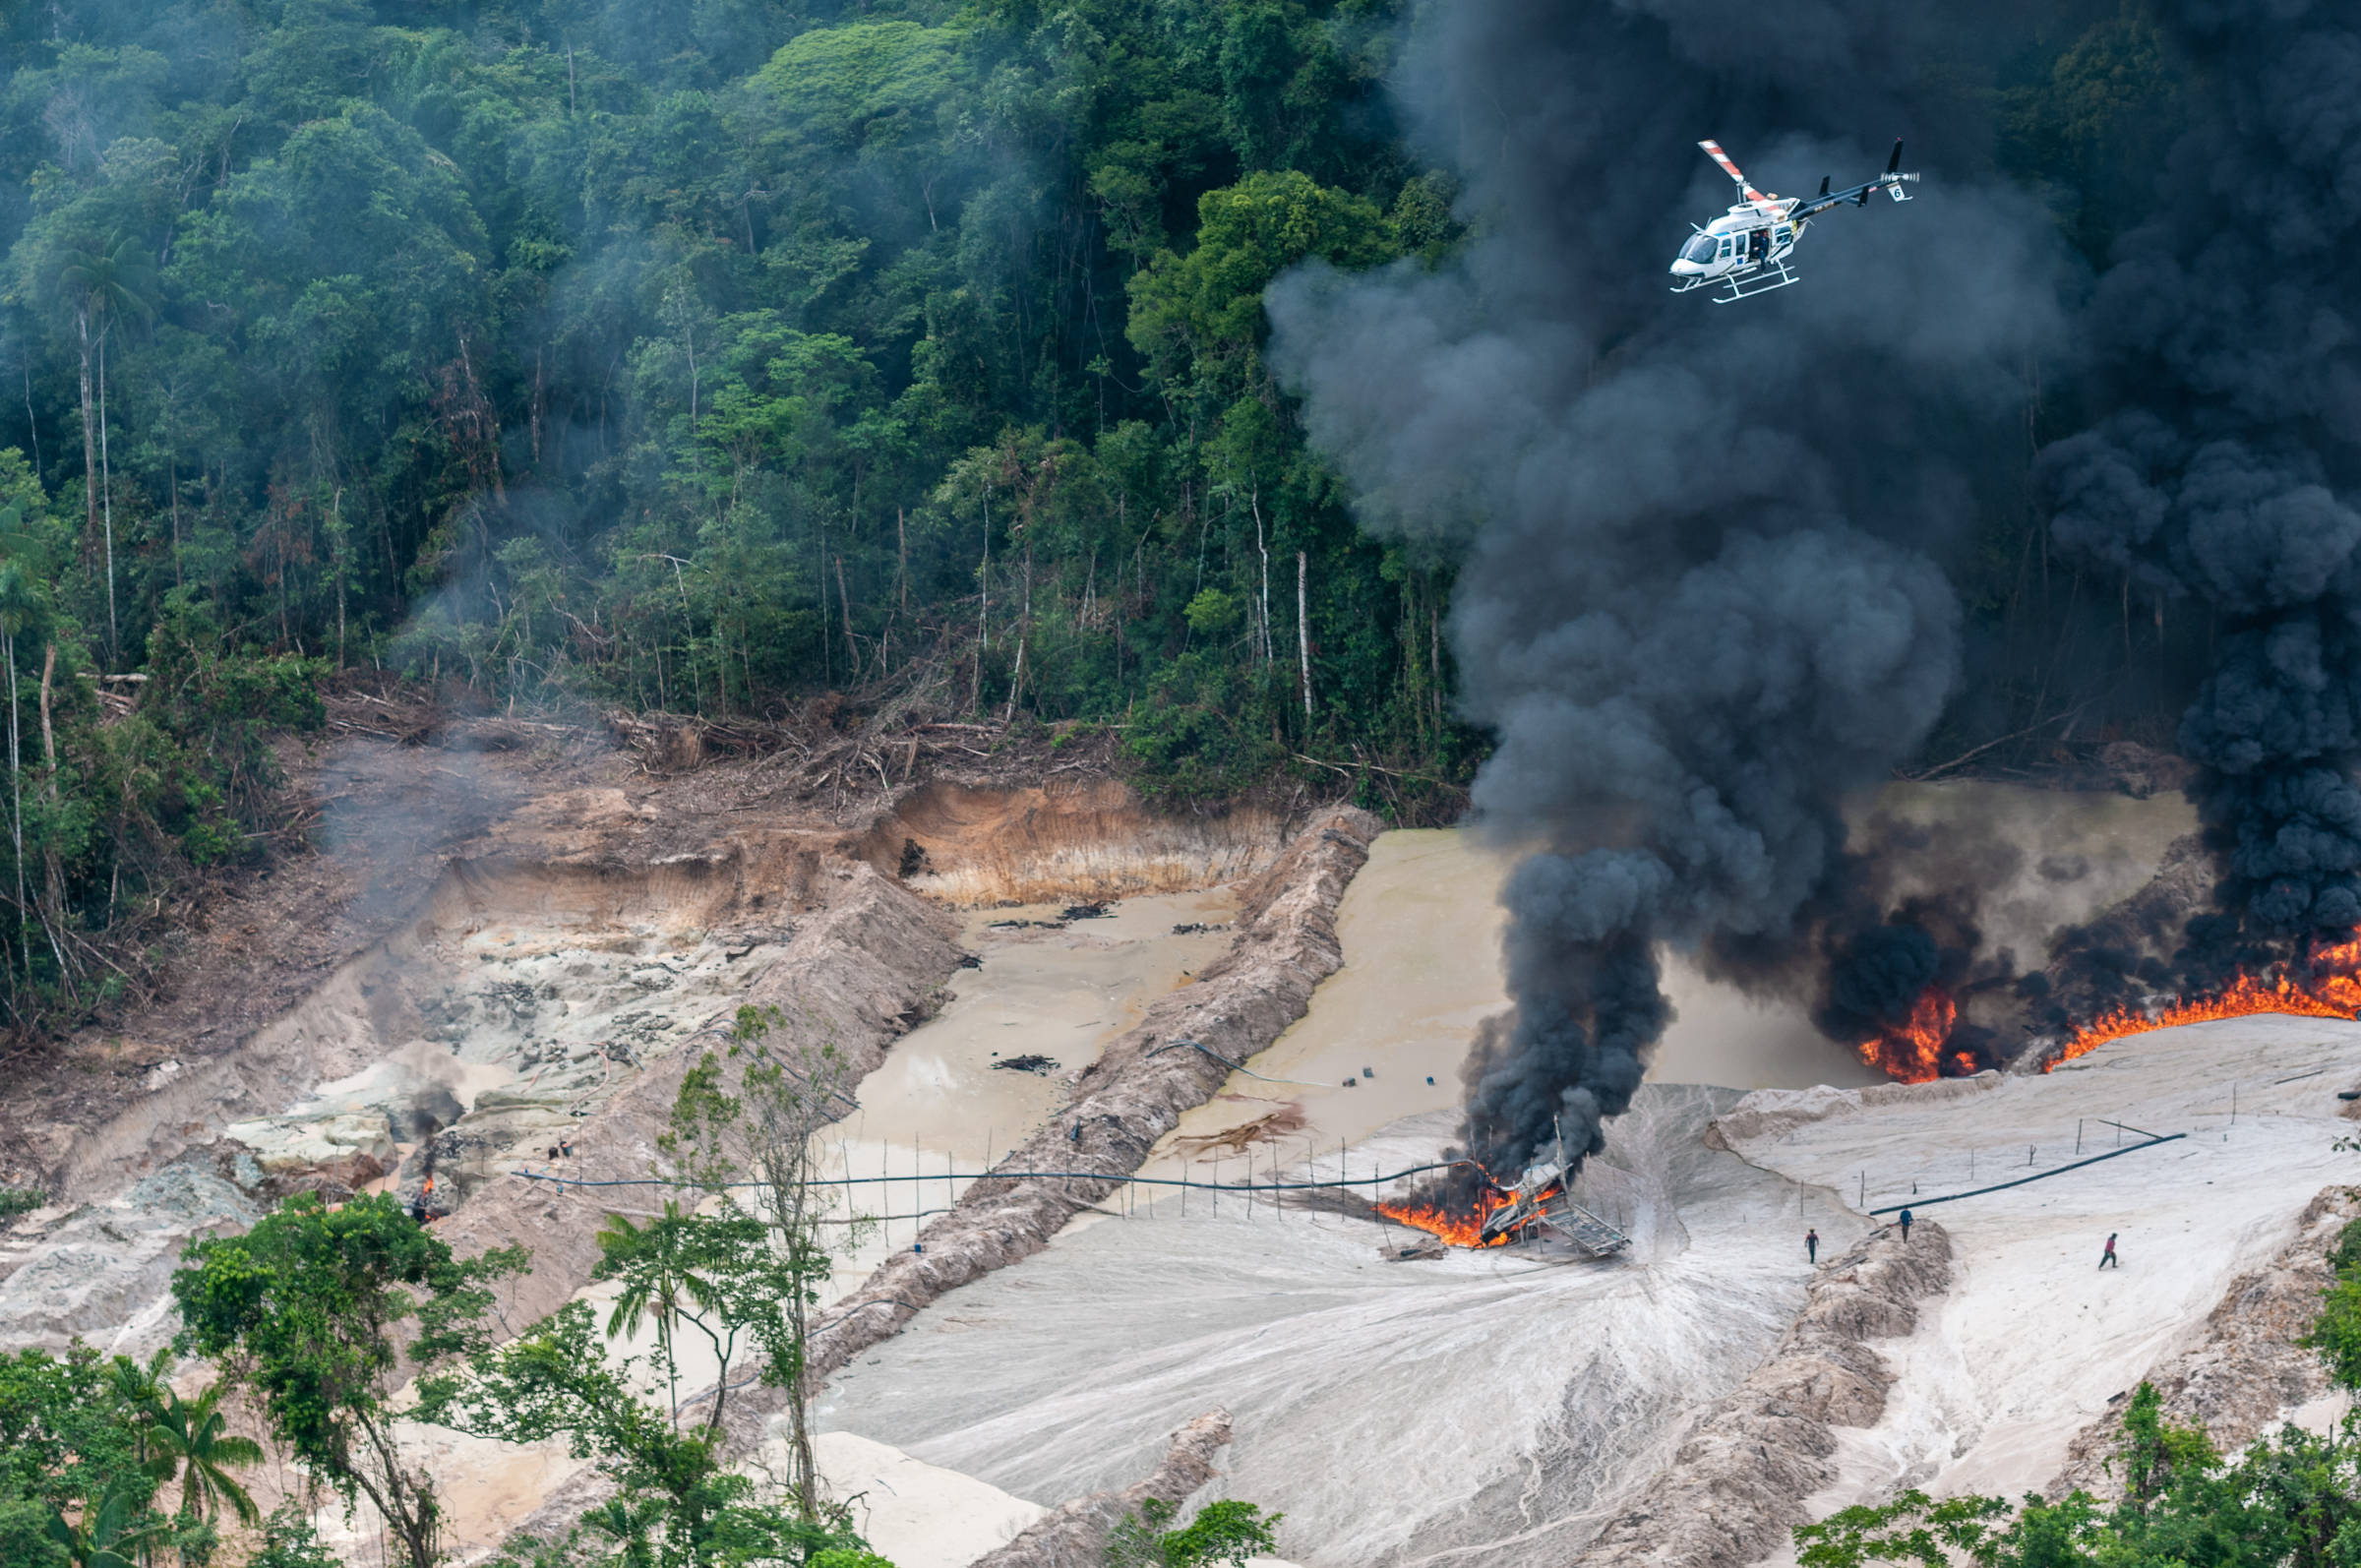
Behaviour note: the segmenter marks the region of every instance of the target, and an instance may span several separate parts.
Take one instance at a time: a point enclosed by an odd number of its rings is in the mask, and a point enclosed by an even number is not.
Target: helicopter
[[[1813,215],[1846,203],[1864,208],[1872,195],[1883,189],[1896,203],[1911,200],[1904,186],[1919,181],[1919,173],[1900,171],[1903,143],[1897,139],[1886,171],[1868,182],[1832,194],[1826,175],[1812,198],[1781,198],[1757,191],[1717,142],[1709,139],[1697,144],[1736,183],[1742,198],[1726,214],[1696,230],[1669,267],[1673,293],[1714,286],[1725,291],[1715,294],[1715,303],[1728,303],[1796,282],[1799,276],[1786,262]]]

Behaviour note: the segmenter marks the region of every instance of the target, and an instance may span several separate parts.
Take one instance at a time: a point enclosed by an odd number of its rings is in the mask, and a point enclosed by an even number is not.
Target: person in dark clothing
[[[1816,1252],[1819,1239],[1815,1229],[1808,1229],[1805,1240],[1807,1251],[1807,1261],[1816,1264]]]
[[[1906,1208],[1899,1214],[1899,1222],[1902,1232],[1902,1239],[1907,1243],[1914,1216],[1909,1209]]]
[[[2115,1267],[2121,1268],[2116,1251],[2117,1234],[2111,1232],[2105,1242],[2099,1268]]]

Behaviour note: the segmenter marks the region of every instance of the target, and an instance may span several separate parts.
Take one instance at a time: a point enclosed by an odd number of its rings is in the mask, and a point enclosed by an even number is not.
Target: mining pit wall
[[[1050,780],[1033,787],[995,790],[932,781],[903,794],[877,815],[849,847],[850,852],[925,895],[959,908],[1110,898],[1145,893],[1186,891],[1235,881],[1268,869],[1289,841],[1291,823],[1282,813],[1253,805],[1180,814],[1154,812],[1120,781],[1106,779]]]

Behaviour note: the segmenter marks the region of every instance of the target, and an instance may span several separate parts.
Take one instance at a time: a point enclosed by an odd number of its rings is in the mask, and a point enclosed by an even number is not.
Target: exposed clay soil
[[[1061,750],[1056,732],[982,725],[919,724],[890,771],[841,766],[857,740],[865,758],[891,737],[838,736],[832,711],[763,730],[760,754],[733,755],[677,739],[695,726],[620,736],[603,727],[462,717],[355,691],[331,698],[329,732],[279,743],[289,814],[302,830],[294,846],[210,889],[165,950],[157,995],[11,1064],[0,1106],[0,1182],[45,1186],[71,1203],[118,1180],[127,1160],[151,1169],[217,1130],[217,1120],[144,1103],[155,1089],[204,1074],[219,1110],[233,1116],[273,1112],[282,1075],[252,1042],[348,962],[407,921],[453,863],[650,865],[674,855],[702,855],[746,830],[792,831],[828,854],[862,862],[899,881],[907,846],[926,856],[913,884],[953,901],[998,902],[1039,896],[1091,896],[1218,882],[1266,865],[1292,823],[1286,810],[1253,806],[1168,822],[1113,778],[1112,749],[1102,735]],[[1118,848],[1137,837],[1158,845],[1138,874],[1122,873]],[[669,767],[686,748],[702,765]]]

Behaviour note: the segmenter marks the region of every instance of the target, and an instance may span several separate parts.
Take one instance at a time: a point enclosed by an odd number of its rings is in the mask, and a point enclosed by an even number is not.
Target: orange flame
[[[1907,1021],[1861,1043],[1858,1048],[1863,1062],[1881,1069],[1898,1081],[1908,1083],[1930,1082],[1942,1075],[1943,1050],[1957,1021],[1957,1003],[1939,988],[1930,986],[1918,996]],[[1960,1072],[1973,1073],[1972,1056],[1964,1052],[1953,1054]]]
[[[2090,1021],[2063,1044],[2056,1055],[2042,1066],[2045,1072],[2116,1039],[2179,1025],[2260,1014],[2275,1014],[2351,1019],[2361,1014],[2361,938],[2316,948],[2308,965],[2309,977],[2300,979],[2283,970],[2259,976],[2243,974],[2216,995],[2175,1001],[2150,1013],[2119,1008]]]
[[[1375,1211],[1405,1226],[1428,1232],[1451,1245],[1472,1248],[1503,1245],[1523,1227],[1486,1238],[1483,1228],[1491,1215],[1515,1203],[1514,1195],[1495,1186],[1486,1190],[1480,1198],[1480,1207],[1472,1213],[1457,1211],[1432,1202],[1413,1203],[1380,1202],[1374,1205]],[[1557,1195],[1561,1188],[1554,1183],[1541,1195],[1541,1202]]]

